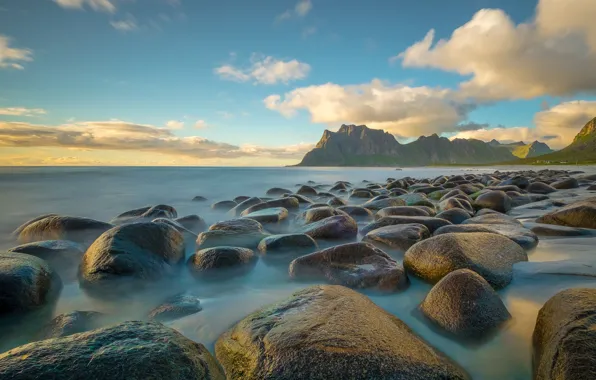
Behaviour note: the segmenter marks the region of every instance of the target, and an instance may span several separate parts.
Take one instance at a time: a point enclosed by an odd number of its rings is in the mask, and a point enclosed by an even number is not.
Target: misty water
[[[239,195],[264,196],[267,189],[274,187],[293,188],[310,180],[320,184],[332,184],[340,179],[359,185],[363,180],[384,183],[388,177],[432,178],[440,175],[493,172],[496,168],[413,168],[400,171],[389,168],[91,168],[0,168],[1,213],[0,218],[0,250],[16,245],[9,234],[24,221],[42,214],[52,213],[88,217],[107,222],[124,211],[149,205],[166,204],[174,206],[180,216],[198,214],[210,224],[230,218],[224,213],[211,210],[209,206],[217,201],[231,199]],[[543,275],[517,278],[499,293],[514,318],[489,340],[475,345],[466,345],[444,335],[417,314],[416,308],[432,286],[411,277],[411,286],[404,291],[391,294],[365,293],[378,305],[401,319],[427,341],[466,369],[474,379],[531,379],[531,338],[538,311],[546,300],[562,289],[573,287],[596,287],[596,278],[578,276]],[[202,343],[213,352],[213,344],[219,335],[248,314],[262,306],[278,301],[309,284],[289,281],[286,267],[271,266],[260,260],[251,272],[241,277],[234,277],[215,282],[197,282],[183,270],[180,277],[151,291],[123,299],[118,297],[91,298],[80,289],[77,280],[66,280],[52,314],[56,315],[76,310],[93,310],[109,314],[113,322],[135,319],[146,319],[147,312],[159,304],[165,296],[184,290],[200,297],[203,308],[201,312],[166,324],[193,340]],[[529,253],[529,260],[538,262],[571,259],[594,261],[596,238],[542,238],[537,248]],[[3,331],[10,331],[10,339],[2,339],[2,349],[13,346],[41,327],[35,320],[24,318],[11,321],[11,326],[2,326]],[[559,191],[552,197],[571,198],[584,190]],[[536,217],[536,209],[517,213],[521,220]],[[187,258],[195,251],[194,241],[188,241]],[[191,202],[197,194],[208,198],[209,202]],[[594,173],[596,168],[584,167],[569,168]],[[388,251],[394,258],[401,260],[402,252]],[[498,167],[500,171],[521,169]]]

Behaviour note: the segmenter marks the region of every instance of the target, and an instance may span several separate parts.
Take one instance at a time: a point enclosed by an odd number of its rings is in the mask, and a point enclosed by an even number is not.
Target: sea
[[[167,204],[176,207],[179,216],[198,214],[210,224],[229,218],[225,213],[211,210],[210,205],[220,200],[230,200],[238,196],[264,196],[268,188],[279,187],[296,190],[299,185],[312,181],[318,184],[332,184],[340,180],[349,181],[357,186],[366,181],[384,183],[389,178],[429,178],[466,173],[484,174],[496,171],[538,170],[542,167],[452,167],[392,168],[313,168],[167,167],[0,167],[0,251],[16,245],[11,236],[13,230],[29,219],[47,213],[87,217],[107,221],[128,210],[150,205]],[[513,317],[511,321],[486,341],[472,344],[455,340],[433,327],[417,312],[417,307],[432,286],[413,278],[408,290],[392,294],[365,293],[380,307],[402,319],[411,329],[468,371],[475,380],[531,379],[532,352],[531,339],[538,311],[545,301],[560,290],[571,287],[596,287],[596,280],[588,277],[558,275],[517,278],[499,293]],[[182,277],[171,288],[181,288],[201,297],[203,311],[167,324],[191,339],[203,344],[212,351],[218,336],[250,313],[265,305],[281,300],[310,284],[289,281],[286,268],[270,267],[259,261],[251,273],[240,278],[226,279],[213,284],[198,283],[187,277]],[[150,295],[140,295],[124,301],[94,299],[84,293],[76,281],[65,283],[53,313],[55,315],[76,310],[94,310],[113,315],[115,321],[141,319],[158,300]],[[536,249],[529,254],[530,261],[552,261],[570,259],[590,260],[593,255],[596,238],[574,238],[542,239]],[[559,167],[548,166],[552,169],[579,170],[595,174],[596,167],[569,166]],[[13,331],[27,331],[40,327],[27,325],[28,321],[16,321]],[[208,202],[193,202],[192,198],[199,195],[207,198]],[[187,257],[195,251],[192,242],[187,247]],[[563,198],[574,196],[570,192],[558,195]]]

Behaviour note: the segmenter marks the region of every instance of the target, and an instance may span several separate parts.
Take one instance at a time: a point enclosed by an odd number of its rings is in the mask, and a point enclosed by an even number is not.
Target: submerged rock
[[[187,215],[189,216],[182,217],[174,220],[179,224],[186,229],[194,233],[198,233],[207,229],[207,225],[204,219],[197,215]]]
[[[484,278],[469,269],[459,269],[448,274],[439,281],[430,291],[420,305],[420,309],[427,318],[450,333],[459,337],[475,339],[483,337],[512,317],[499,296]]]
[[[45,261],[37,257],[25,254],[17,253],[11,253],[0,253],[0,315],[26,312],[45,305],[52,295],[53,291],[56,291],[62,286],[59,278]]]
[[[229,211],[238,205],[237,204],[237,203],[231,200],[223,200],[225,201],[220,201],[215,203],[211,205],[211,209],[221,211]]]
[[[88,331],[98,328],[106,321],[106,315],[102,313],[93,311],[75,311],[64,314],[61,314],[56,317],[43,328],[40,340],[63,337]]]
[[[387,226],[372,230],[365,235],[362,242],[378,243],[404,251],[410,248],[411,246],[420,241],[430,237],[430,233],[427,227],[421,224],[403,224],[399,225],[395,225]]]
[[[245,214],[246,210],[243,214],[243,218],[252,219],[261,223],[279,223],[287,219],[289,214],[288,209],[281,207],[274,207],[260,210]]]
[[[558,189],[572,189],[577,188],[579,187],[579,183],[577,179],[575,178],[567,178],[552,183],[550,184],[553,188]]]
[[[547,194],[557,191],[555,190],[558,190],[553,187],[542,182],[533,182],[527,187],[527,191],[530,193],[541,194]]]
[[[168,205],[161,204],[154,206],[148,206],[137,209],[130,210],[119,215],[110,222],[115,225],[140,222],[147,222],[157,218],[173,219],[177,217],[177,212],[175,208]]]
[[[424,240],[411,247],[404,256],[404,265],[408,272],[434,284],[451,272],[458,269],[471,269],[483,277],[495,288],[502,288],[509,284],[512,278],[512,268],[514,263],[527,260],[527,256],[524,250],[517,244],[505,237],[492,233],[474,232],[476,233],[447,233]]]
[[[150,320],[154,320],[164,322],[175,320],[181,318],[200,312],[202,309],[199,298],[189,294],[179,294],[168,299],[163,303],[149,312],[148,317]]]
[[[273,379],[376,379],[380,380],[399,379],[419,380],[434,379],[452,380],[469,378],[465,371],[419,337],[402,321],[378,307],[365,296],[342,286],[313,286],[296,293],[291,297],[279,303],[265,307],[248,316],[218,338],[215,347],[216,355],[230,380],[241,379],[250,380]]]
[[[348,239],[355,238],[358,233],[358,226],[355,220],[351,217],[347,215],[335,215],[306,225],[296,232],[307,234],[314,239],[324,239],[329,240]]]
[[[9,249],[8,252],[13,252],[31,255],[39,258],[47,262],[60,276],[64,280],[72,280],[76,278],[80,261],[85,252],[85,247],[75,242],[64,240],[45,240],[21,245]]]
[[[303,184],[296,192],[296,194],[310,196],[316,196],[317,194],[317,190],[310,186],[304,185]]]
[[[292,191],[288,189],[275,187],[268,190],[267,189],[266,195],[273,196],[281,196],[284,194],[292,193]]]
[[[331,206],[343,206],[347,205],[347,202],[341,198],[335,197],[333,197],[327,201],[327,204]]]
[[[174,330],[159,323],[151,322],[125,322],[117,325],[55,339],[44,340],[18,347],[0,355],[0,378],[17,380],[40,379],[100,379],[107,378],[136,380],[155,379],[190,380],[225,379],[223,372],[215,360],[203,345],[193,342]]]
[[[198,195],[200,196],[195,196],[192,200],[192,201],[197,202],[204,202],[208,200],[206,197],[202,196]]]
[[[47,240],[68,240],[84,244],[89,244],[95,240],[99,235],[113,227],[113,225],[95,220],[87,218],[69,216],[50,215],[43,216],[27,222],[18,228],[14,233],[20,243],[28,243]]]
[[[575,202],[559,209],[555,210],[536,219],[536,222],[546,224],[552,224],[573,227],[579,227],[596,229],[596,197],[577,202]]]
[[[315,240],[306,234],[283,234],[281,235],[273,235],[265,238],[258,244],[258,251],[269,259],[273,259],[286,257],[289,255],[296,256],[300,256],[304,254],[310,253],[318,248],[317,244]]]
[[[259,211],[266,209],[277,208],[283,208],[288,210],[299,209],[299,202],[297,198],[291,197],[287,198],[281,198],[267,201],[255,204],[245,209],[241,214],[243,216]]]
[[[596,321],[594,317],[596,308],[596,289],[575,288],[561,291],[547,301],[539,311],[533,335],[533,378],[537,380],[553,380],[592,379],[596,373],[596,347],[594,343],[596,339]]]
[[[408,285],[408,280],[402,266],[381,250],[367,243],[350,243],[332,247],[300,257],[291,262],[289,269],[290,277],[297,279],[323,279],[335,284],[356,288],[375,288],[385,291],[395,291],[403,289]]]
[[[346,215],[343,211],[333,208],[329,206],[323,206],[321,207],[309,208],[303,212],[296,216],[296,222],[303,224],[307,224],[319,221],[332,216],[342,215]]]
[[[164,223],[148,223],[129,224],[115,227],[101,235],[87,250],[82,259],[80,267],[80,276],[81,286],[87,289],[100,291],[109,285],[118,285],[116,281],[134,280],[136,284],[155,281],[174,274],[177,266],[184,261],[184,240],[182,234],[174,228]]]
[[[228,211],[228,214],[234,217],[240,216],[243,211],[254,205],[259,204],[263,202],[260,198],[255,197],[251,197],[244,200],[236,205],[235,207]]]

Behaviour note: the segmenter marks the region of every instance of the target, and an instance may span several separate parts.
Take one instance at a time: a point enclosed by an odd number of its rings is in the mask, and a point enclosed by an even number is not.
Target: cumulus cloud
[[[311,68],[308,64],[295,60],[285,61],[276,59],[270,56],[264,57],[254,54],[251,58],[251,65],[246,68],[239,68],[232,65],[224,65],[217,68],[213,71],[223,79],[240,82],[252,81],[256,84],[263,84],[270,85],[280,83],[288,84],[289,82],[306,78],[309,73]]]
[[[32,50],[24,48],[17,48],[11,47],[11,40],[8,36],[0,35],[0,69],[5,68],[10,68],[20,70],[25,69],[20,62],[29,62],[33,60],[33,54]]]
[[[114,1],[110,0],[55,0],[53,1],[63,8],[72,9],[84,9],[85,5],[96,11],[111,13],[114,13],[116,10],[116,6],[114,5]]]
[[[404,67],[432,67],[472,77],[460,86],[464,95],[487,100],[531,98],[543,95],[568,95],[580,92],[596,92],[596,24],[592,19],[596,11],[596,0],[539,0],[535,18],[530,22],[516,25],[504,11],[497,9],[484,9],[477,12],[470,21],[454,31],[449,39],[443,39],[434,43],[435,32],[431,29],[426,36],[393,59],[401,59]]]
[[[0,108],[0,115],[7,116],[26,116],[30,117],[42,115],[46,114],[46,110],[37,108],[31,109],[33,108],[17,107],[9,107],[7,108]]]
[[[490,128],[487,127],[476,130],[464,131],[457,134],[452,138],[473,138],[488,141],[495,139],[502,141],[523,141],[527,143],[536,140],[548,143],[551,148],[555,149],[559,149],[563,148],[571,143],[576,135],[586,123],[596,116],[596,101],[586,101],[581,100],[561,103],[549,109],[538,112],[534,118],[535,127],[522,127],[506,128],[502,127]]]
[[[0,148],[60,148],[92,150],[132,151],[158,153],[175,156],[181,156],[202,159],[210,159],[214,158],[231,159],[247,157],[300,158],[305,151],[305,145],[281,147],[262,147],[254,145],[238,146],[210,140],[198,136],[180,137],[173,134],[171,130],[148,125],[137,124],[118,120],[73,123],[56,126],[48,126],[17,122],[0,122]]]
[[[465,120],[469,112],[474,109],[475,105],[459,98],[455,93],[446,89],[426,87],[411,87],[399,84],[393,85],[375,79],[369,83],[345,86],[330,83],[299,88],[282,95],[272,95],[263,100],[267,108],[278,112],[287,117],[293,117],[299,110],[305,110],[310,114],[312,122],[336,125],[343,123],[365,124],[372,128],[382,129],[403,137],[417,137],[422,134],[441,133],[457,130],[457,124]]]
[[[312,2],[309,0],[302,0],[297,3],[293,9],[289,9],[284,12],[276,17],[276,21],[279,22],[296,17],[304,17],[309,13],[312,8]]]
[[[166,127],[172,129],[182,129],[184,126],[184,122],[175,120],[171,120],[166,123]]]
[[[195,123],[194,127],[197,129],[203,129],[205,128],[209,126],[205,120],[197,120]]]

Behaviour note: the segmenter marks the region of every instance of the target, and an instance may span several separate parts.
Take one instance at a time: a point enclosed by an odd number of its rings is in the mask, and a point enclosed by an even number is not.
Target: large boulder
[[[210,226],[209,230],[198,235],[197,244],[201,249],[223,246],[231,246],[248,248],[253,249],[258,245],[260,241],[268,235],[264,232],[262,224],[255,220],[246,218],[234,219],[218,222]]]
[[[347,215],[335,215],[306,225],[296,232],[305,234],[315,239],[331,240],[352,239],[356,237],[358,233],[358,226],[355,220],[351,217]]]
[[[362,228],[362,233],[366,234],[371,231],[379,228],[392,225],[407,224],[422,224],[426,226],[431,233],[437,229],[443,226],[450,225],[451,223],[445,219],[441,219],[433,217],[423,216],[387,216],[370,223]]]
[[[575,288],[561,291],[547,301],[539,311],[533,335],[533,378],[537,380],[571,380],[592,379],[596,374],[596,321],[594,316],[596,308],[596,289]]]
[[[239,203],[234,207],[230,210],[229,209],[228,214],[234,217],[240,216],[243,211],[252,206],[263,202],[260,198],[256,197],[252,197],[244,200]]]
[[[85,247],[80,244],[71,241],[63,240],[45,240],[21,245],[9,249],[8,252],[22,253],[35,256],[47,262],[60,276],[64,281],[77,279],[76,278],[80,261],[85,252]]]
[[[203,309],[200,303],[200,299],[193,295],[182,293],[168,298],[161,304],[149,312],[148,319],[163,322],[171,321],[191,315],[199,312]]]
[[[485,336],[512,317],[497,293],[483,277],[468,269],[459,269],[448,274],[439,281],[429,292],[419,307],[422,313],[433,322],[450,333],[459,337],[475,339]]]
[[[558,190],[549,185],[542,182],[533,182],[527,187],[527,191],[530,193],[539,194],[548,194],[556,191]]]
[[[475,199],[474,204],[477,208],[484,209],[489,209],[497,211],[503,213],[507,213],[511,208],[511,199],[505,192],[498,190],[493,190],[481,194]]]
[[[464,199],[454,196],[455,197],[448,198],[444,200],[439,203],[439,209],[445,211],[453,209],[459,209],[464,210],[470,214],[474,214],[474,209],[472,205],[468,200]]]
[[[333,208],[329,206],[323,206],[321,207],[317,207],[309,208],[296,216],[296,221],[301,224],[307,224],[315,222],[320,221],[326,218],[339,215],[346,215],[343,211]]]
[[[377,306],[365,296],[343,286],[312,286],[300,291],[282,302],[268,306],[251,314],[220,336],[215,345],[216,355],[230,380],[293,379],[407,379],[411,380],[434,379],[452,380],[470,378],[463,370],[415,334],[405,323]]]
[[[388,216],[429,216],[427,211],[418,207],[412,206],[394,206],[392,207],[387,207],[380,210],[375,214],[375,219],[379,219]]]
[[[572,189],[577,188],[579,187],[579,183],[577,179],[575,178],[565,178],[567,179],[562,179],[557,181],[550,184],[553,188],[560,190],[561,189]]]
[[[297,279],[318,280],[325,280],[331,283],[356,288],[375,288],[385,291],[395,291],[403,289],[408,285],[408,279],[401,265],[380,249],[366,243],[350,243],[332,247],[297,258],[290,263],[289,270],[290,277]]]
[[[312,252],[318,249],[318,246],[315,240],[306,234],[282,234],[280,235],[274,235],[266,237],[260,242],[257,248],[264,262],[271,264],[283,264],[287,265],[295,258]]]
[[[377,243],[403,251],[405,251],[418,242],[430,237],[430,233],[427,227],[421,224],[402,224],[400,225],[392,225],[379,228],[368,232],[364,237],[362,241],[372,243]]]
[[[128,224],[115,227],[102,234],[87,250],[82,259],[80,267],[80,281],[82,286],[87,289],[100,291],[110,285],[119,286],[121,282],[127,286],[120,290],[130,289],[130,280],[139,285],[158,280],[175,274],[179,265],[184,261],[184,240],[182,234],[174,228],[164,223],[149,223]]]
[[[186,338],[174,330],[156,322],[125,322],[117,325],[59,338],[40,341],[18,347],[0,355],[0,378],[16,380],[43,379],[103,379],[107,378],[136,380],[155,379],[189,380],[225,379],[222,370],[205,347]]]
[[[405,202],[401,199],[397,198],[386,198],[382,199],[378,199],[369,201],[363,204],[362,207],[369,209],[374,211],[389,207],[404,206]]]
[[[429,282],[435,283],[451,272],[458,269],[471,269],[483,277],[495,288],[502,288],[509,284],[512,278],[512,268],[514,263],[527,260],[527,254],[520,246],[504,236],[491,233],[476,232],[478,233],[450,233],[439,235],[422,241],[409,248],[404,257],[404,265],[408,272]]]
[[[373,215],[372,211],[360,206],[352,206],[349,205],[345,206],[340,206],[336,209],[344,212],[350,216],[356,219],[361,220],[365,220],[372,219]]]
[[[299,208],[299,202],[297,198],[291,197],[283,198],[271,200],[259,203],[251,206],[242,211],[240,215],[244,216],[261,210],[273,208],[284,208],[290,210]]]
[[[579,202],[575,202],[559,209],[553,211],[540,217],[535,221],[539,223],[552,224],[573,227],[579,227],[596,229],[596,197],[592,197]]]
[[[87,218],[80,217],[53,215],[47,215],[29,221],[19,227],[14,233],[20,243],[28,243],[47,240],[68,240],[84,244],[90,244],[100,235],[114,226],[111,224]]]
[[[215,278],[227,275],[231,271],[238,273],[243,273],[253,268],[257,258],[252,250],[246,248],[226,246],[210,248],[200,250],[190,257],[187,263],[191,273],[198,278]],[[225,273],[221,272],[225,269]]]
[[[63,337],[99,328],[107,320],[107,316],[103,313],[92,311],[75,311],[64,314],[61,314],[57,316],[44,327],[41,333],[40,340]]]
[[[0,316],[9,314],[26,312],[45,305],[49,300],[61,287],[61,283],[59,278],[48,264],[43,260],[37,257],[25,254],[9,252],[10,253],[0,253]]]

